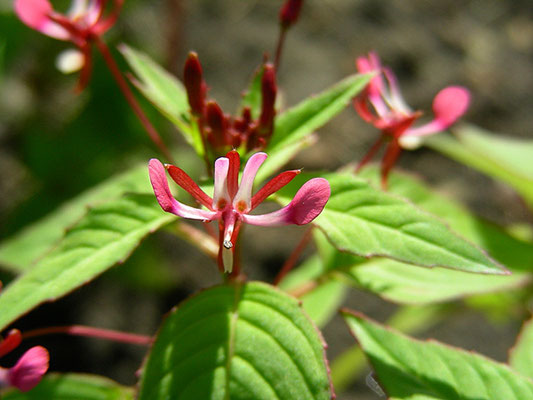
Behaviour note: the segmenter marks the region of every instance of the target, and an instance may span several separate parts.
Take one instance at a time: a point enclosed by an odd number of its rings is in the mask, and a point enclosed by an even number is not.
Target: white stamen
[[[229,240],[224,240],[223,242],[223,246],[227,249],[231,249],[233,246],[232,242]]]
[[[231,273],[233,268],[233,252],[230,248],[226,247],[226,243],[224,243],[224,247],[222,250],[222,259],[225,273]]]
[[[420,147],[421,146],[423,141],[421,137],[417,136],[408,135],[404,136],[399,137],[399,145],[403,148],[409,150],[414,150]]]
[[[69,74],[78,71],[83,67],[85,60],[83,55],[80,51],[73,49],[69,49],[64,51],[59,54],[56,60],[56,66],[58,70],[65,74]]]

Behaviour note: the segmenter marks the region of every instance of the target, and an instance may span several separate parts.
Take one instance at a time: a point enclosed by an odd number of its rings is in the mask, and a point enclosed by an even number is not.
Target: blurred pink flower
[[[13,367],[9,368],[4,368],[0,367],[0,386],[10,386],[15,387],[24,392],[29,391],[39,383],[48,369],[49,363],[49,355],[47,350],[43,347],[39,346],[35,346],[26,351]],[[11,330],[7,335],[5,339],[0,342],[0,358],[14,349],[21,343],[21,333],[17,330]]]
[[[48,36],[61,40],[69,41],[76,45],[79,51],[63,53],[58,62],[58,66],[64,72],[72,72],[81,68],[78,90],[82,90],[87,85],[91,72],[91,44],[94,40],[98,40],[103,34],[113,26],[117,19],[123,0],[113,0],[113,10],[104,17],[104,11],[108,0],[74,0],[67,14],[61,14],[53,10],[52,6],[48,0],[15,0],[14,9],[20,20],[30,27]]]
[[[376,53],[372,52],[366,57],[359,57],[356,61],[357,70],[361,73],[376,73],[365,89],[354,101],[354,106],[359,115],[366,121],[372,124],[382,132],[381,136],[357,166],[357,171],[372,158],[384,141],[389,140],[382,162],[381,172],[383,186],[386,186],[387,176],[398,157],[402,149],[412,149],[418,147],[421,142],[421,137],[437,133],[446,129],[465,113],[469,105],[470,99],[470,93],[466,88],[458,86],[449,86],[440,91],[433,100],[433,107],[434,119],[422,126],[412,127],[413,123],[423,114],[419,111],[414,111],[407,105],[402,96],[395,76],[390,68],[382,66],[379,58]]]
[[[152,159],[149,163],[150,178],[157,200],[164,211],[186,218],[207,221],[219,220],[219,252],[218,259],[220,268],[227,272],[232,272],[234,263],[233,258],[237,238],[241,223],[264,226],[276,226],[292,224],[301,225],[310,223],[321,213],[330,196],[330,185],[324,178],[313,178],[303,185],[289,204],[279,210],[264,215],[251,215],[250,212],[269,196],[290,182],[301,171],[297,170],[283,172],[264,185],[256,194],[252,196],[253,183],[258,170],[267,157],[265,153],[259,152],[251,156],[245,167],[239,185],[238,180],[240,164],[239,154],[235,151],[230,151],[227,155],[216,160],[214,170],[214,194],[212,199],[180,168],[170,165],[163,166],[158,160]],[[187,206],[175,200],[170,191],[165,173],[165,167],[175,182],[194,197],[206,210]]]

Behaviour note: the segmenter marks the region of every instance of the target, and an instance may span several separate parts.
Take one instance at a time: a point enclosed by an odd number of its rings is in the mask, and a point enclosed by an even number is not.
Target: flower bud
[[[185,64],[184,71],[184,84],[187,92],[189,104],[193,113],[198,116],[203,114],[205,105],[206,85],[203,79],[202,68],[196,52],[190,52]]]
[[[260,136],[264,136],[269,137],[272,133],[275,114],[275,104],[277,92],[275,69],[272,64],[265,64],[263,71],[261,86],[262,98],[262,102],[261,113],[259,121]]]
[[[298,19],[303,3],[303,0],[287,0],[280,10],[279,17],[282,27],[287,28],[296,23]]]

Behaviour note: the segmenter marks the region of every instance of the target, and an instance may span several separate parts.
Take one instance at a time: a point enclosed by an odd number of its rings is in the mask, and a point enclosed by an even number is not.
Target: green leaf
[[[522,329],[518,337],[518,339],[515,345],[510,352],[509,362],[512,368],[523,375],[533,379],[533,318],[523,325]]]
[[[325,233],[331,243],[339,250],[366,257],[377,256],[384,256],[404,262],[429,267],[439,266],[471,272],[483,273],[506,274],[505,270],[484,254],[480,249],[451,232],[443,222],[421,210],[410,203],[375,188],[366,181],[349,174],[337,174],[323,175],[329,181],[332,191],[331,196],[324,210],[313,223]],[[282,202],[288,202],[302,183],[311,177],[306,174],[300,174],[279,194],[285,196]]]
[[[0,245],[0,263],[12,271],[17,272],[28,270],[36,260],[42,257],[65,235],[65,231],[77,221],[86,213],[89,206],[120,197],[128,192],[151,193],[152,191],[148,177],[146,165],[136,167],[119,176],[110,179],[84,192],[66,203],[52,213],[21,231]]]
[[[496,179],[507,183],[523,196],[533,208],[533,140],[525,140],[491,133],[474,126],[462,126],[456,130],[456,138],[448,135],[437,135],[427,139],[424,143],[431,148],[484,173]]]
[[[420,332],[434,326],[442,321],[449,312],[450,307],[447,305],[431,305],[429,306],[405,306],[398,309],[387,322],[388,325],[405,333],[411,334]],[[332,380],[337,394],[341,393],[347,389],[363,371],[363,369],[366,365],[366,361],[360,347],[356,345],[345,351],[338,356],[330,363]]]
[[[19,317],[45,301],[53,301],[86,283],[117,263],[123,262],[138,245],[145,236],[167,223],[173,221],[176,217],[161,210],[153,195],[130,195],[120,199],[113,200],[93,208],[72,228],[68,232],[57,248],[40,261],[32,268],[8,285],[0,295],[0,331]]]
[[[441,218],[449,225],[451,229],[478,245],[489,253],[489,255],[510,269],[517,271],[531,271],[533,267],[533,244],[509,235],[503,228],[473,215],[466,208],[449,197],[430,189],[418,179],[405,173],[393,172],[389,177],[389,193],[395,194],[408,199],[421,208]],[[379,172],[377,168],[371,167],[362,170],[359,176],[370,179],[375,185],[379,187]]]
[[[424,342],[415,340],[370,321],[360,314],[345,311],[343,315],[350,329],[362,348],[373,367],[383,388],[390,398],[415,400],[492,400],[496,399],[515,400],[533,399],[533,382],[513,372],[507,365],[501,364],[474,353],[454,348],[435,342]]]
[[[126,45],[121,45],[120,50],[128,63],[135,73],[138,80],[134,80],[134,83],[148,100],[150,100],[159,110],[164,115],[174,124],[183,135],[185,139],[195,150],[199,155],[203,155],[203,148],[200,134],[196,126],[191,122],[190,109],[185,88],[179,80],[145,54]]]
[[[68,374],[48,374],[43,379],[35,388],[28,392],[23,393],[15,389],[9,390],[2,395],[2,399],[7,400],[134,400],[134,395],[133,390],[122,386],[106,378],[97,376],[70,373]]]
[[[332,395],[325,361],[323,344],[319,334],[303,312],[297,300],[266,284],[252,282],[245,284],[223,285],[206,290],[184,302],[176,309],[171,312],[163,324],[142,371],[139,400],[179,399],[252,399],[256,400],[287,399],[330,399]]]
[[[474,274],[442,268],[427,269],[385,258],[373,258],[369,260],[338,251],[327,241],[324,234],[317,230],[315,234],[315,241],[323,263],[323,274],[336,274],[344,277],[353,285],[370,291],[390,301],[405,304],[426,304],[451,300],[471,295],[505,290],[527,284],[531,279],[529,274],[515,273],[509,276]]]
[[[276,117],[274,131],[266,151],[270,156],[261,167],[262,174],[275,171],[277,169],[268,165],[276,160],[276,153],[285,152],[283,159],[285,163],[301,149],[294,144],[303,140],[346,108],[352,98],[358,94],[367,84],[372,76],[371,74],[356,74],[346,78],[317,95],[308,98],[291,108]],[[287,151],[287,146],[292,146],[292,151]]]
[[[295,290],[297,291],[309,284],[314,285],[313,289],[299,297],[302,303],[304,309],[318,327],[324,327],[336,313],[338,309],[346,297],[347,291],[346,285],[329,277],[322,276],[323,268],[322,263],[319,257],[314,256],[295,269],[282,280],[279,287],[289,293]],[[318,280],[315,287],[314,279]]]
[[[353,279],[355,284],[373,292],[388,300],[404,304],[423,304],[446,301],[476,294],[507,290],[527,283],[531,280],[530,275],[517,273],[508,276],[475,274],[441,268],[430,269],[417,267],[389,259],[375,259],[360,265],[354,266],[348,270],[347,275]]]

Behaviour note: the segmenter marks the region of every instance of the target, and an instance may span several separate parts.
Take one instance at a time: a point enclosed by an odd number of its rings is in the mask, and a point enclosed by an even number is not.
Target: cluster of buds
[[[435,96],[433,103],[434,120],[417,127],[412,127],[413,123],[423,114],[419,111],[414,111],[407,105],[402,96],[394,73],[388,67],[382,67],[378,55],[371,52],[368,57],[359,57],[356,62],[357,69],[361,73],[374,73],[375,75],[365,89],[354,101],[354,106],[359,115],[366,121],[372,124],[381,131],[381,136],[357,166],[356,170],[362,168],[374,155],[384,142],[388,141],[381,167],[382,186],[386,187],[388,174],[399,156],[401,149],[413,149],[419,146],[424,136],[435,134],[446,129],[465,113],[470,101],[470,95],[468,90],[459,86],[446,87]]]
[[[252,196],[253,183],[258,170],[268,156],[261,152],[253,154],[245,165],[240,182],[238,182],[240,163],[239,154],[233,150],[224,157],[219,158],[215,161],[214,174],[214,194],[211,198],[181,169],[172,165],[164,165],[156,159],[150,160],[149,165],[150,180],[158,202],[163,210],[181,217],[209,222],[215,220],[219,220],[219,247],[218,260],[221,271],[232,273],[236,261],[234,255],[239,231],[242,223],[261,226],[303,225],[311,222],[321,213],[330,196],[330,186],[327,180],[320,178],[314,178],[308,181],[300,188],[291,202],[279,210],[261,215],[249,214],[264,200],[290,182],[301,171],[297,170],[283,172],[264,185],[256,194]],[[194,208],[178,202],[171,194],[166,177],[165,169],[176,183],[194,197],[205,209]]]
[[[30,27],[48,36],[61,40],[72,42],[79,50],[73,50],[62,53],[58,60],[58,68],[63,72],[67,73],[74,72],[81,69],[80,77],[77,90],[81,91],[88,83],[91,73],[92,66],[91,45],[94,41],[98,41],[101,36],[114,25],[124,0],[113,0],[113,9],[108,15],[104,15],[105,8],[108,0],[74,0],[69,10],[65,15],[53,10],[52,6],[48,0],[15,0],[14,9],[20,20]]]
[[[49,361],[49,355],[47,350],[43,347],[39,346],[35,346],[26,351],[20,358],[12,368],[4,368],[0,367],[0,387],[4,386],[9,387],[15,387],[24,392],[30,390],[38,384],[48,369]],[[9,353],[19,346],[22,340],[22,336],[19,330],[13,329],[8,333],[4,339],[0,341],[0,358]]]
[[[222,109],[216,101],[206,99],[207,86],[203,78],[202,68],[196,53],[191,52],[186,61],[184,69],[184,81],[192,114],[196,120],[205,145],[210,147],[216,155],[224,154],[231,149],[242,148],[247,151],[264,149],[268,143],[274,129],[275,105],[277,90],[274,66],[268,63],[263,65],[261,73],[261,111],[259,117],[254,120],[250,107],[244,107],[241,116],[235,118],[224,113]]]

